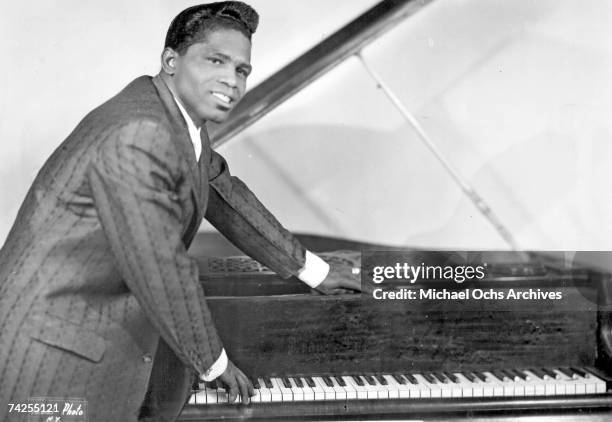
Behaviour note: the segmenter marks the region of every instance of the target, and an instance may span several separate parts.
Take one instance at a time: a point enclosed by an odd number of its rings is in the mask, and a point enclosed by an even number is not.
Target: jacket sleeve
[[[180,159],[167,131],[151,120],[127,124],[115,130],[100,145],[89,167],[88,174],[95,208],[121,275],[149,319],[159,331],[163,338],[181,360],[203,374],[221,354],[222,346],[213,323],[198,277],[197,264],[188,256],[182,240],[183,224],[183,212],[177,191],[182,176],[178,164]]]
[[[298,273],[305,263],[305,250],[296,238],[281,225],[239,178],[231,176],[225,159],[215,151],[211,151],[208,173],[210,186],[207,211],[205,217],[214,226],[225,236],[245,253],[271,269],[282,277],[287,278]]]

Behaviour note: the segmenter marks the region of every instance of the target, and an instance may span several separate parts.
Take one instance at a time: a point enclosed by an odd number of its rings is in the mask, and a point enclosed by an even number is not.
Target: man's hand
[[[229,395],[229,402],[233,403],[236,399],[239,393],[243,404],[249,404],[251,396],[255,395],[254,389],[252,384],[245,374],[230,361],[228,363],[226,370],[217,379],[217,383],[221,383],[227,391]]]
[[[323,253],[317,254],[330,265],[330,270],[326,278],[315,289],[317,293],[329,295],[361,292],[370,293],[371,288],[367,285],[362,285],[360,271],[361,262],[359,253],[344,251],[337,251],[333,253]]]

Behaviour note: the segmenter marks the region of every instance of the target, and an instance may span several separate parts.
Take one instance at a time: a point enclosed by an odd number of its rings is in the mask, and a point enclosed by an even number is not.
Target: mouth
[[[231,107],[235,101],[234,99],[222,93],[218,92],[212,92],[213,96],[218,99],[221,104],[227,107]]]

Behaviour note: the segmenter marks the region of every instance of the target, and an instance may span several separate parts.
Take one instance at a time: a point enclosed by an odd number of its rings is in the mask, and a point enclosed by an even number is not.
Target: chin
[[[217,124],[224,123],[222,122],[226,121],[229,116],[229,112],[228,112],[221,115],[219,114],[211,115],[210,114],[206,120],[214,123]]]

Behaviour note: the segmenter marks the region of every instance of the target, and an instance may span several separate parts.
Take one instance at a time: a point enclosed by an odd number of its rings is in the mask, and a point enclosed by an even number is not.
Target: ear
[[[172,48],[166,47],[163,51],[161,56],[161,60],[162,70],[169,75],[173,75],[175,72],[176,60],[179,54],[174,50]]]

